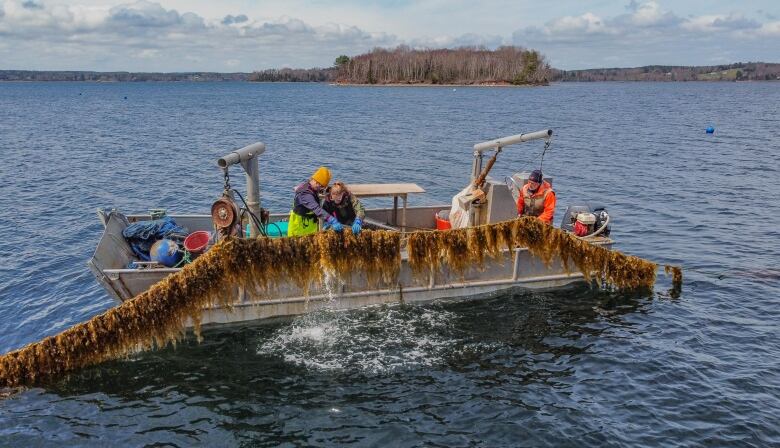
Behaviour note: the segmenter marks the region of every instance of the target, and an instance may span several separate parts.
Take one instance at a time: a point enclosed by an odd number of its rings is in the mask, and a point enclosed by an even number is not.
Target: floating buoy
[[[150,250],[150,255],[151,261],[156,261],[167,267],[175,267],[181,260],[183,255],[179,248],[178,244],[174,241],[169,239],[161,239],[153,244]]]
[[[129,98],[126,96],[124,96],[124,99],[126,100]]]
[[[715,132],[715,128],[711,126],[710,126],[705,129],[705,130],[707,134],[713,134]]]

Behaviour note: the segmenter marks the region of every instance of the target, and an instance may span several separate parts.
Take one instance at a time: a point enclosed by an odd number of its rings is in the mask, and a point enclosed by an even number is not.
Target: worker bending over
[[[330,171],[325,167],[320,167],[311,177],[308,181],[302,183],[295,188],[295,195],[292,209],[289,216],[288,231],[288,236],[301,236],[316,233],[319,226],[318,218],[325,220],[328,225],[338,232],[342,231],[343,227],[334,216],[332,216],[321,207],[319,192],[329,185],[331,176]]]
[[[362,228],[363,219],[365,218],[365,208],[358,198],[351,193],[344,183],[340,181],[336,181],[331,188],[322,206],[331,216],[335,217],[340,224],[351,227],[354,234],[359,234]],[[330,227],[327,223],[324,228]]]
[[[548,182],[543,180],[543,173],[539,170],[534,170],[531,174],[528,181],[522,188],[517,204],[518,216],[534,216],[547,224],[552,225],[556,202],[555,194],[551,186]]]

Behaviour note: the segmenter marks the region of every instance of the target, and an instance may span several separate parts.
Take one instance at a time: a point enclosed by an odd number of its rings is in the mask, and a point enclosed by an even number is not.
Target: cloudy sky
[[[0,0],[0,69],[65,70],[192,71],[246,71],[277,67],[301,67],[330,66],[338,54],[356,55],[377,46],[450,47],[481,44],[491,48],[509,44],[541,50],[554,67],[565,69],[636,66],[654,64],[703,65],[743,61],[780,62],[780,0],[633,0],[629,1],[583,0],[423,0],[419,1],[237,0],[205,1],[187,0],[143,0],[134,2],[107,0]]]

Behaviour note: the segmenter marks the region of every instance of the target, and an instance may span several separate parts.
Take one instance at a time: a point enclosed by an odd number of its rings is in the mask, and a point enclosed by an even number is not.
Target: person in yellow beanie
[[[330,172],[327,167],[322,166],[317,169],[308,181],[302,183],[295,188],[295,194],[292,211],[290,211],[288,227],[288,236],[299,236],[311,234],[317,232],[318,228],[318,218],[322,218],[330,227],[339,232],[343,230],[343,227],[334,216],[331,215],[322,208],[319,192],[328,186],[331,176]]]

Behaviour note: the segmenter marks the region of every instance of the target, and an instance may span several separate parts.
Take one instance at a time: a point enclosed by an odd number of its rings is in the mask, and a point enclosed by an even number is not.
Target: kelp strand
[[[683,277],[682,270],[679,266],[665,265],[664,270],[666,275],[672,275],[672,287],[669,291],[671,297],[676,298],[680,296],[682,287]]]
[[[408,259],[413,272],[420,274],[447,266],[453,271],[462,275],[469,266],[483,267],[486,257],[499,258],[501,251],[526,246],[531,253],[549,265],[555,257],[560,258],[567,272],[574,266],[589,280],[594,279],[620,289],[651,288],[655,282],[657,265],[641,258],[630,256],[592,244],[569,233],[545,224],[535,218],[526,217],[515,220],[469,228],[430,232],[418,232],[410,234],[407,243]]]
[[[139,295],[85,322],[0,357],[0,387],[37,384],[63,373],[127,355],[139,350],[165,346],[182,338],[188,321],[192,322],[196,334],[200,339],[200,321],[202,309],[212,306],[230,307],[237,297],[236,288],[240,287],[256,300],[272,297],[281,285],[292,283],[308,294],[310,288],[322,285],[324,270],[348,280],[355,271],[364,273],[370,287],[396,286],[401,265],[401,233],[385,231],[365,231],[358,235],[347,232],[323,232],[304,237],[275,239],[225,239],[180,271],[167,277]],[[487,258],[499,258],[505,249],[524,247],[548,264],[557,256],[563,261],[565,268],[575,267],[589,279],[595,279],[622,289],[651,287],[655,281],[656,264],[590,244],[530,217],[496,224],[456,230],[411,233],[406,242],[409,265],[416,276],[426,276],[445,265],[462,274],[469,266],[483,267]],[[677,282],[682,278],[679,268],[667,267]]]

